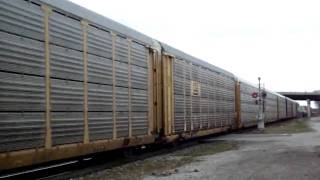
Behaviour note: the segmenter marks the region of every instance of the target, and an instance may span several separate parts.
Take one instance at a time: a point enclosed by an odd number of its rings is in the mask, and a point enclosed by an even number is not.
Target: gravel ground
[[[236,150],[228,151],[212,155],[203,156],[199,157],[201,161],[192,162],[179,168],[177,173],[172,174],[169,176],[145,176],[144,179],[149,180],[160,180],[169,179],[176,180],[193,179],[242,180],[258,179],[261,180],[280,180],[284,179],[297,180],[314,180],[320,178],[320,117],[312,118],[309,124],[314,130],[309,132],[293,134],[252,134],[248,133],[232,134],[211,139],[213,141],[221,140],[228,141],[236,141],[240,147]]]
[[[233,180],[270,180],[284,179],[297,180],[311,180],[320,179],[320,117],[313,118],[309,121],[301,120],[294,120],[275,124],[268,127],[266,131],[262,133],[254,130],[220,136],[205,140],[206,143],[203,143],[170,153],[149,158],[108,169],[75,179],[91,179],[138,180],[142,179],[147,180],[183,180],[188,179]]]

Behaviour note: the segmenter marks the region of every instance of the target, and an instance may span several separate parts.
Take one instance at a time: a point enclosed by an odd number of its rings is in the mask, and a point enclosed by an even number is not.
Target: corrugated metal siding
[[[289,100],[287,100],[287,118],[292,118],[293,116],[293,102]]]
[[[115,62],[116,80],[115,78],[116,86],[116,98],[117,120],[117,136],[124,137],[128,135],[129,114],[131,114],[132,130],[132,135],[140,135],[147,132],[148,124],[147,116],[148,108],[148,101],[147,82],[148,76],[146,66],[147,68],[147,48],[134,42],[129,43],[129,41],[121,37],[116,37],[115,50],[115,58],[117,61]],[[129,98],[131,99],[131,113],[129,113]],[[128,60],[129,52],[129,45],[130,43],[130,65]],[[129,97],[129,91],[130,91],[131,97]],[[131,75],[129,78],[129,70]],[[130,88],[129,88],[129,79],[130,81]]]
[[[116,107],[117,111],[121,111],[124,112],[122,111],[128,112],[129,110],[129,103],[128,88],[116,87],[115,94],[116,92]]]
[[[201,119],[200,118],[201,114],[196,112],[194,113],[192,113],[192,117],[191,118],[192,120],[193,130],[199,130],[200,128],[200,121]]]
[[[83,111],[83,83],[81,82],[72,81],[56,79],[51,79],[51,107],[52,111],[63,111],[68,112],[79,111]]]
[[[26,1],[15,0],[9,1],[1,1],[0,6],[0,152],[33,148],[39,148],[44,146],[44,136],[45,124],[44,119],[45,89],[43,76],[45,71],[44,66],[44,43],[38,40],[44,40],[43,18],[43,14],[40,6],[34,4]]]
[[[147,89],[148,82],[146,81],[146,77],[148,77],[148,73],[146,68],[143,68],[138,66],[132,65],[131,68],[131,86],[132,88],[143,89]]]
[[[44,119],[45,114],[42,112],[0,112],[0,152],[24,149],[29,148],[38,148],[43,147],[44,143],[45,126]]]
[[[257,116],[259,110],[259,106],[255,103],[255,99],[251,97],[253,92],[258,92],[258,88],[243,82],[241,82],[240,86],[241,112],[241,121],[244,127],[246,127],[253,126],[257,124],[257,120],[256,116]]]
[[[70,49],[52,45],[50,47],[50,55],[51,73],[51,77],[70,80],[74,80],[83,81],[83,54],[82,52]]]
[[[293,103],[293,117],[297,117],[297,110],[298,104],[297,103]]]
[[[207,68],[191,64],[181,59],[174,59],[173,66],[174,112],[174,124],[173,124],[175,132],[189,131],[191,130],[208,129],[208,128],[229,126],[233,125],[234,121],[234,80]],[[193,95],[191,84],[193,82],[198,83],[200,87],[200,91],[199,95]]]
[[[127,112],[117,112],[116,115],[116,119],[117,119],[116,123],[117,129],[117,137],[128,137],[129,133],[129,125],[128,121],[129,113]]]
[[[129,43],[127,39],[117,36],[115,42],[115,50],[116,48],[115,55],[115,59],[121,62],[128,63],[128,51]]]
[[[113,132],[113,118],[112,112],[90,112],[88,113],[89,131],[89,136],[91,141],[94,140],[108,139],[112,138]]]
[[[112,112],[112,86],[99,84],[95,84],[89,83],[88,86],[88,111],[95,111],[108,112]]]
[[[29,111],[44,111],[45,98],[44,96],[45,92],[44,85],[44,78],[40,77],[30,76],[21,74],[17,74],[2,72],[0,70],[0,111],[22,111],[20,112]]]
[[[268,122],[272,122],[277,120],[277,115],[278,117],[277,112],[278,114],[277,105],[277,96],[271,93],[267,92],[267,96],[265,100],[265,121]]]
[[[83,126],[84,128],[83,119],[83,112],[53,112],[51,113],[52,137],[52,144],[55,145],[84,142],[83,141]]]
[[[131,107],[132,105],[131,110],[135,112],[147,112],[148,110],[148,102],[147,91],[143,90],[135,89],[131,89]]]
[[[90,82],[100,84],[107,84],[111,85],[112,83],[112,60],[106,58],[93,55],[89,54],[88,57],[88,82]]]
[[[176,112],[175,113],[175,119],[174,123],[175,131],[177,132],[184,131],[185,121],[186,115],[184,113]]]
[[[6,0],[8,1],[3,0],[0,4],[0,30],[8,32],[14,34],[40,40],[44,40],[44,34],[43,36],[44,30],[43,13],[40,6],[34,4],[26,1],[18,0]]]
[[[131,64],[142,67],[147,68],[148,52],[148,50],[143,46],[137,43],[135,43],[133,42],[131,46]]]
[[[4,71],[8,71],[18,73],[23,73],[28,74],[39,75],[43,76],[45,71],[44,64],[44,46],[43,42],[33,40],[19,36],[14,35],[3,32],[0,31],[0,70]],[[1,24],[0,27],[1,29]]]
[[[142,135],[147,134],[148,128],[148,113],[146,112],[133,112],[132,115],[132,134],[135,135]]]
[[[116,86],[127,87],[128,87],[128,67],[129,67],[127,63],[117,62],[115,63],[116,75]]]
[[[116,117],[117,133],[117,137],[127,137],[129,132],[129,90],[131,95],[131,107],[132,135],[141,135],[147,133],[148,123],[147,113],[148,115],[147,86],[148,83],[147,78],[148,76],[146,66],[147,68],[147,48],[134,42],[131,43],[131,64],[129,65],[128,57],[129,53],[129,41],[123,37],[115,36],[115,68],[116,74],[115,85],[116,90],[115,94],[116,98],[116,107],[117,113]],[[89,82],[100,84],[108,84],[112,85],[112,35],[108,32],[90,26],[88,36],[88,42],[89,53],[95,55],[89,55],[88,70],[89,78]],[[90,84],[89,87],[89,111],[105,111],[112,112],[112,86],[97,86],[90,94]],[[136,53],[140,53],[140,63],[135,63],[136,59]],[[129,69],[131,72],[131,88],[129,89]],[[106,123],[103,121],[95,121],[96,126]],[[91,98],[91,93],[95,93],[96,96]],[[108,126],[108,128],[112,128],[112,126]],[[109,133],[113,133],[110,129]],[[135,64],[139,65],[141,66],[135,66]]]
[[[279,109],[279,119],[283,119],[286,118],[286,103],[285,98],[281,97],[278,97],[278,101],[279,105],[278,103]]]
[[[49,23],[50,29],[50,43],[51,43],[67,48],[78,50],[82,50],[83,48],[83,38],[81,26],[80,21],[71,18],[63,15],[56,12],[52,12]]]
[[[95,27],[90,26],[88,29],[88,96],[88,115],[89,135],[90,141],[105,139],[111,139],[113,136],[113,119],[112,106],[113,102],[112,95],[113,95],[112,88],[112,38],[110,33],[102,30]]]
[[[105,58],[112,59],[112,37],[110,33],[94,27],[90,26],[88,30],[88,53],[93,54],[97,56],[103,57]]]

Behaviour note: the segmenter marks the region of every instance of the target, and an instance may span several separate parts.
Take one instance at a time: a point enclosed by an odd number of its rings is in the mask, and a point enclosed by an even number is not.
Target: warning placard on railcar
[[[191,92],[192,96],[199,96],[200,94],[201,88],[200,87],[200,83],[197,81],[191,81]]]

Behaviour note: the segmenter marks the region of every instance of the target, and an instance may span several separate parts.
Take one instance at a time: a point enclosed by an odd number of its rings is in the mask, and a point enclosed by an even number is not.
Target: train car
[[[239,128],[253,126],[257,123],[255,118],[258,107],[250,96],[253,91],[257,91],[257,87],[238,79],[231,73],[185,53],[68,1],[36,0],[9,0],[0,2],[0,162],[0,171],[57,160],[76,157],[104,151],[142,145],[176,140],[213,134]],[[267,122],[296,116],[297,105],[292,101],[274,93],[268,92],[265,106]]]
[[[235,119],[240,122],[238,128],[257,126],[257,116],[259,109],[257,99],[252,97],[252,93],[259,91],[257,86],[254,85],[243,80],[238,80],[239,88],[239,102],[240,100],[239,110],[236,110],[236,113],[241,114]],[[296,110],[297,104],[296,102],[277,93],[265,89],[266,94],[266,98],[265,98],[263,107],[264,109],[264,115],[265,123],[268,123],[283,119],[292,118],[297,117]],[[289,106],[289,109],[286,107]],[[237,101],[236,104],[237,107]],[[236,95],[237,97],[237,92]]]
[[[286,119],[287,115],[286,114],[286,100],[284,96],[278,94],[278,118],[279,120],[284,119]]]
[[[286,104],[287,114],[287,118],[292,118],[293,116],[293,102],[288,98],[286,98]]]
[[[256,126],[257,124],[257,115],[259,111],[259,106],[257,100],[257,98],[253,98],[252,95],[253,93],[257,93],[259,91],[258,87],[243,80],[239,80],[240,92],[240,120],[239,120],[241,123],[239,128],[242,127],[249,127]]]
[[[298,116],[298,112],[299,104],[295,102],[294,104],[293,102],[293,117],[297,117]]]
[[[154,41],[150,38],[108,19],[67,1],[33,0],[28,1],[20,0],[0,1],[1,12],[0,17],[0,159],[0,170],[19,167],[33,164],[83,155],[91,153],[131,146],[154,143],[153,95],[154,53],[158,51],[153,48]]]
[[[266,96],[264,105],[265,111],[265,121],[266,123],[273,122],[277,120],[278,120],[278,106],[277,95],[274,93],[270,91],[266,90]]]
[[[169,138],[174,138],[183,136],[193,136],[211,134],[215,132],[219,132],[224,131],[235,126],[234,116],[235,110],[235,78],[233,74],[196,58],[186,54],[165,44],[162,44],[163,50],[163,55],[162,59],[163,67],[164,105],[164,129],[165,135]]]
[[[291,99],[290,98],[286,98],[287,112],[287,118],[292,118],[296,116],[294,112],[295,106],[294,104],[296,103]]]

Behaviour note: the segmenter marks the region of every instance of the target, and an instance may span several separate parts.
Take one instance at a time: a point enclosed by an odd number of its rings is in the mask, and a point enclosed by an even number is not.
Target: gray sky
[[[320,1],[270,0],[266,1],[250,0],[209,0],[205,1],[171,0],[152,1],[148,0],[118,0],[114,1],[92,0],[72,0],[73,2],[139,31],[147,35],[164,42],[189,54],[202,59],[233,73],[253,83],[257,83],[257,77],[261,76],[266,88],[275,91],[312,91],[320,88],[318,81],[318,72],[320,57]]]

